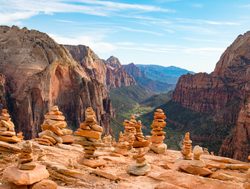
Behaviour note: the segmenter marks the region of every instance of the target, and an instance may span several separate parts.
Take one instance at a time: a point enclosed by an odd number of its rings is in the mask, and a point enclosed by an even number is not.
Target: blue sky
[[[90,46],[97,54],[101,58],[105,59],[112,55],[118,57],[124,65],[132,62],[139,64],[155,64],[167,66],[173,65],[191,70],[197,72],[212,72],[223,51],[229,46],[238,35],[250,30],[250,0],[145,0],[48,0],[0,0],[0,25],[17,25],[21,27],[27,26],[30,29],[36,29],[47,33],[59,43],[66,44],[82,44]]]

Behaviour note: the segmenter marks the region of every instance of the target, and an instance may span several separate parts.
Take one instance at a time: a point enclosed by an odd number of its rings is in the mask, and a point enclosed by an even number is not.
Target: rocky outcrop
[[[27,138],[35,137],[40,129],[40,125],[43,120],[43,116],[51,106],[57,104],[66,117],[69,127],[77,127],[84,118],[84,111],[88,106],[93,106],[97,114],[97,120],[106,130],[110,129],[108,124],[111,107],[106,88],[101,81],[102,79],[88,72],[78,63],[73,59],[68,51],[61,45],[59,45],[47,35],[43,33],[34,30],[20,29],[14,26],[12,27],[2,26],[0,29],[0,71],[5,77],[5,89],[1,91],[1,96],[5,96],[4,100],[6,101],[14,122],[18,131],[22,130]]]
[[[215,70],[211,74],[201,73],[192,75],[190,74],[182,76],[179,80],[176,88],[173,94],[173,101],[180,103],[182,106],[198,112],[202,112],[212,114],[215,120],[218,122],[226,124],[232,124],[236,125],[231,135],[227,137],[219,152],[223,155],[243,160],[247,160],[247,156],[250,152],[249,143],[250,139],[249,130],[250,125],[248,121],[248,106],[250,94],[250,32],[248,32],[243,35],[240,35],[227,49],[223,54],[217,64]]]
[[[92,78],[97,80],[98,82],[103,84],[104,86],[106,83],[106,76],[107,68],[102,59],[99,58],[88,46],[80,45],[76,46],[70,45],[64,45],[68,50],[74,59],[80,64],[89,75]]]
[[[124,86],[128,86],[135,85],[136,83],[133,77],[129,75],[121,64],[118,58],[112,56],[105,61],[107,67],[106,82],[109,89],[112,88],[116,88]]]
[[[82,45],[75,46],[71,45],[64,45],[69,51],[74,59],[79,63],[90,76],[90,77],[95,79],[99,82],[103,84],[108,90],[112,88],[118,88],[118,87],[134,85],[136,84],[134,78],[127,74],[127,73],[123,68],[118,58],[112,56],[106,60],[106,61],[99,58],[89,47]]]

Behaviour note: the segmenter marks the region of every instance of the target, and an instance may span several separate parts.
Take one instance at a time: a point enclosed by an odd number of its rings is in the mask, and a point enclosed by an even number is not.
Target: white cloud
[[[60,44],[75,45],[84,45],[88,46],[92,49],[98,54],[108,53],[112,54],[112,53],[116,48],[116,46],[108,42],[106,42],[103,40],[103,36],[93,35],[74,36],[62,36],[54,34],[49,34],[56,42]]]
[[[75,1],[67,0],[38,0],[40,1],[34,0],[10,0],[6,1],[4,0],[0,0],[0,14],[2,18],[0,18],[0,24],[13,24],[10,22],[14,22],[22,20],[27,19],[35,15],[42,14],[67,13],[79,13],[91,15],[102,16],[111,16],[117,13],[123,13],[123,11],[128,11],[132,12],[134,11],[155,12],[172,12],[173,10],[168,9],[164,9],[160,7],[156,6],[140,4],[134,4],[114,2],[110,1],[90,0],[73,0]]]

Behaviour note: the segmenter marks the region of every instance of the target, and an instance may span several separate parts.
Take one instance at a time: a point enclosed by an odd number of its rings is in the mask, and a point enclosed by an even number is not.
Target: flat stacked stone
[[[144,157],[147,151],[144,149],[150,145],[149,140],[145,140],[145,138],[142,132],[142,125],[141,121],[138,121],[138,122],[134,119],[136,121],[132,121],[135,123],[135,127],[136,131],[135,138],[133,145],[134,148],[138,149],[138,154],[134,155],[133,157],[136,161],[136,162],[128,167],[128,173],[134,175],[138,176],[142,176],[146,174],[151,170],[151,166],[150,165],[147,161],[145,157]]]
[[[16,136],[15,128],[14,124],[11,120],[10,116],[7,109],[2,109],[2,112],[0,118],[0,141],[11,143],[16,143],[21,141],[22,139]]]
[[[150,140],[145,140],[145,138],[142,131],[142,124],[140,120],[137,123],[136,121],[135,127],[136,131],[135,138],[133,145],[134,148],[139,148],[148,147],[150,142],[148,141]]]
[[[109,133],[109,135],[105,135],[102,140],[104,144],[105,147],[112,147],[112,137]]]
[[[120,154],[126,156],[128,155],[128,148],[130,144],[126,141],[124,134],[121,132],[119,134],[119,138],[117,144],[116,143],[114,152],[118,154]]]
[[[40,144],[50,146],[52,146],[58,143],[70,144],[74,142],[74,139],[72,135],[73,131],[69,129],[67,129],[67,124],[64,117],[62,112],[60,111],[59,110],[58,106],[53,106],[49,112],[45,115],[45,119],[42,125],[41,126],[42,132],[38,134],[39,136],[40,137],[35,140]]]
[[[85,120],[84,122],[80,124],[80,128],[78,128],[75,132],[76,138],[75,142],[82,145],[84,148],[84,157],[80,162],[80,163],[91,167],[96,165],[96,161],[88,161],[85,159],[91,159],[96,158],[98,157],[94,155],[94,153],[97,148],[97,147],[102,146],[101,141],[101,137],[103,130],[103,128],[97,124],[96,114],[95,114],[94,110],[90,107],[88,107],[85,112]],[[103,165],[98,163],[98,167]]]
[[[147,151],[145,151],[145,148],[140,148],[138,152],[139,153],[133,156],[133,157],[136,161],[137,162],[133,164],[128,167],[127,172],[132,175],[138,176],[142,176],[147,174],[151,169],[151,167],[149,163],[147,161],[145,157],[145,155]]]
[[[8,183],[6,183],[6,188],[37,188],[35,189],[42,188],[42,187],[36,187],[39,186],[43,186],[44,189],[45,188],[51,188],[55,189],[57,188],[57,184],[55,182],[51,181],[47,182],[47,178],[49,177],[49,174],[46,168],[46,166],[34,163],[33,161],[32,152],[33,152],[32,148],[32,144],[30,141],[26,141],[23,145],[22,149],[21,150],[21,154],[17,157],[19,157],[18,162],[18,167],[14,166],[8,167],[4,170],[3,175],[3,180]]]
[[[19,153],[18,168],[21,170],[33,170],[36,166],[36,165],[33,161],[33,156],[32,151],[33,153],[32,146],[32,145],[30,141],[26,141],[23,145],[23,147],[20,154]]]
[[[186,135],[185,136],[182,143],[182,148],[181,152],[183,156],[183,159],[190,160],[192,159],[192,141],[190,139],[190,133],[188,132],[184,134]]]
[[[130,122],[129,120],[124,120],[123,124],[124,128],[124,133],[125,139],[129,144],[128,148],[131,149],[132,149],[135,138],[136,131],[135,126],[136,122],[137,123],[135,119],[134,115],[132,115],[131,118]]]
[[[166,116],[164,113],[162,109],[157,109],[154,113],[154,119],[152,124],[151,125],[152,130],[151,133],[152,134],[151,139],[152,144],[150,148],[150,149],[156,153],[161,154],[165,153],[167,148],[167,146],[164,142],[165,137],[166,133],[163,130],[166,125],[165,118],[166,120]]]

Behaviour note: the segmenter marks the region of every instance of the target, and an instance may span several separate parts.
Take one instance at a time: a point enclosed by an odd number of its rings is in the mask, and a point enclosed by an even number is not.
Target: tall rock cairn
[[[147,139],[146,141],[142,131],[142,124],[140,120],[135,124],[135,127],[136,131],[135,138],[133,145],[134,148],[140,148],[147,147],[149,146],[149,142]]]
[[[119,134],[119,138],[117,143],[115,144],[115,148],[114,152],[118,154],[120,154],[124,156],[127,156],[128,154],[128,149],[130,144],[128,143],[123,133],[121,131]]]
[[[164,113],[162,109],[157,109],[154,113],[154,119],[152,124],[151,125],[152,130],[151,133],[152,134],[151,139],[152,144],[150,148],[152,148],[150,149],[156,153],[161,154],[162,154],[166,152],[167,146],[163,141],[164,141],[166,133],[162,130],[165,128],[166,124],[165,119],[166,119],[166,115]]]
[[[50,146],[54,145],[58,143],[73,143],[74,140],[72,135],[73,131],[69,129],[65,128],[67,127],[67,124],[64,117],[62,112],[60,111],[59,110],[58,106],[53,106],[47,114],[45,115],[45,119],[42,125],[41,126],[42,132],[38,134],[39,136],[40,137],[35,140],[40,144]]]
[[[96,114],[95,114],[94,110],[90,107],[88,107],[85,112],[85,120],[84,122],[80,124],[80,128],[77,129],[74,134],[79,137],[76,138],[76,143],[77,143],[81,144],[84,148],[84,152],[85,152],[84,158],[89,159],[97,157],[94,154],[95,151],[100,144],[101,137],[103,130],[103,128],[97,124]]]
[[[142,126],[141,121],[138,121],[138,122],[134,119],[135,120],[134,123],[136,129],[135,140],[132,146],[138,150],[138,153],[132,157],[137,161],[135,163],[129,166],[127,172],[130,174],[138,176],[142,176],[146,174],[151,170],[151,166],[150,165],[147,161],[145,157],[144,157],[148,150],[145,148],[149,146],[149,141],[144,139],[144,137],[142,131]]]
[[[2,109],[2,112],[0,118],[0,141],[2,141],[10,143],[16,143],[21,141],[21,138],[20,138],[16,136],[15,127],[12,121],[11,120],[10,116],[7,109]]]
[[[192,158],[192,141],[190,139],[190,133],[188,132],[184,134],[186,135],[185,136],[182,143],[182,148],[181,152],[183,156],[183,159],[187,160],[191,160]]]
[[[134,119],[135,121],[134,116],[131,116],[131,120],[133,121],[125,120],[124,120],[123,124],[124,128],[124,132],[125,140],[129,143],[128,148],[129,150],[132,149],[135,138],[136,130],[134,126],[135,124]]]

